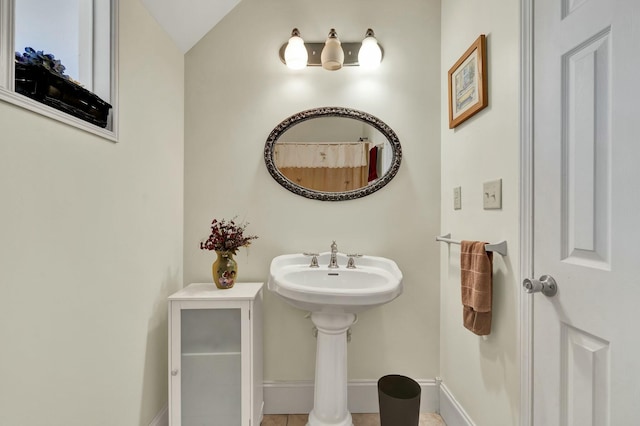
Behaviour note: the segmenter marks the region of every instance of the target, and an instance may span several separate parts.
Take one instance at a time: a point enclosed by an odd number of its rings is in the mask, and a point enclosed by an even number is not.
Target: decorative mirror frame
[[[264,151],[264,157],[267,169],[271,175],[281,186],[298,195],[311,199],[325,201],[340,201],[360,198],[375,192],[382,188],[394,178],[398,171],[401,163],[402,151],[400,143],[396,134],[388,125],[378,118],[365,112],[343,107],[322,107],[299,112],[285,119],[274,128],[266,140]],[[339,117],[355,119],[366,123],[372,126],[384,135],[392,147],[393,155],[390,167],[385,174],[374,183],[355,190],[339,192],[325,192],[308,189],[296,184],[285,177],[276,167],[274,157],[274,146],[282,134],[295,125],[307,120],[322,117]]]

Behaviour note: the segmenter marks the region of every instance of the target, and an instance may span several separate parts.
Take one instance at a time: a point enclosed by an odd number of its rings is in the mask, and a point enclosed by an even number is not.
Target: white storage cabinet
[[[170,426],[259,426],[262,419],[263,408],[262,329],[262,294],[263,283],[236,283],[232,289],[220,290],[213,284],[195,282],[169,297],[169,416]]]

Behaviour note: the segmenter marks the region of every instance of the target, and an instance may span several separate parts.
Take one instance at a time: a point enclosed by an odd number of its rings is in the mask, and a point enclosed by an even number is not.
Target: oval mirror
[[[278,183],[293,193],[312,199],[327,201],[336,201],[354,199],[368,195],[382,188],[396,175],[400,165],[402,153],[400,143],[394,131],[380,119],[362,111],[339,107],[323,107],[300,112],[285,119],[272,130],[266,142],[264,151],[265,161],[268,171]]]

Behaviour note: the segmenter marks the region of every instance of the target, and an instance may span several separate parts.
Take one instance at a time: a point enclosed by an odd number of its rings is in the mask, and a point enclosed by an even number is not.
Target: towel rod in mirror
[[[485,250],[494,252],[498,253],[503,256],[507,255],[507,241],[503,241],[493,244],[485,244]],[[451,239],[451,233],[445,235],[436,237],[436,241],[455,244],[460,245],[462,241]]]

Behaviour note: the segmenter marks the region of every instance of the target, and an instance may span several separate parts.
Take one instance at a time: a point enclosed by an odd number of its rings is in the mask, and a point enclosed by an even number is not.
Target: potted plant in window
[[[56,59],[53,54],[46,54],[42,51],[37,51],[30,47],[26,47],[23,54],[16,52],[15,57],[15,91],[40,102],[100,127],[106,127],[111,105],[64,74],[65,68],[61,61]]]

